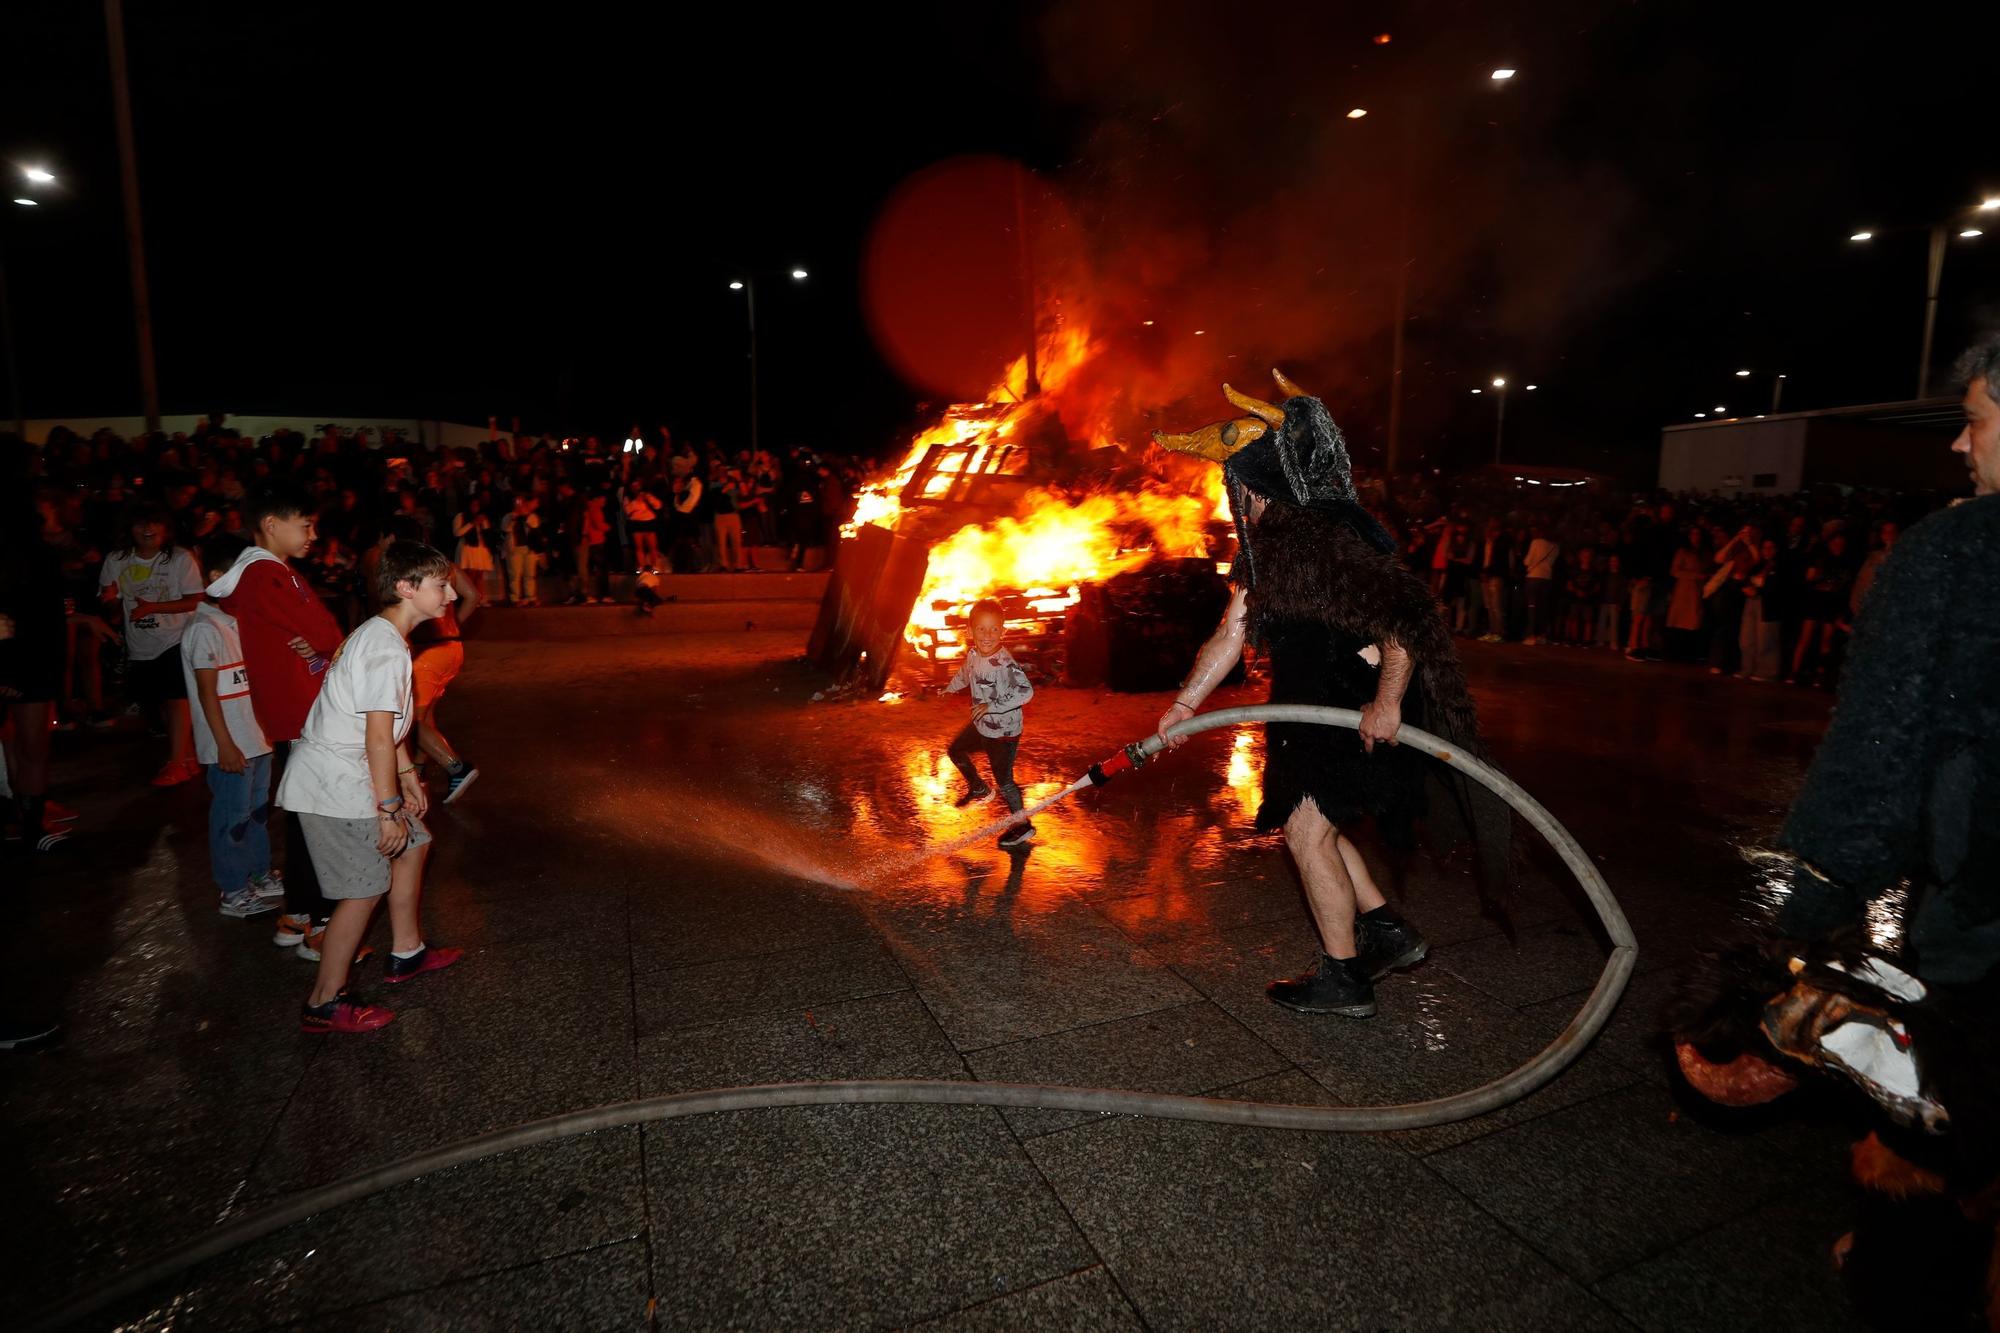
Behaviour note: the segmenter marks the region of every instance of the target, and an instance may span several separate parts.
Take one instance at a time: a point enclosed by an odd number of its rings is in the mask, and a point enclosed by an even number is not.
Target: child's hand
[[[152,615],[155,603],[142,599],[136,600],[130,613],[131,618],[137,619]]]
[[[288,642],[287,646],[303,660],[310,661],[316,654],[310,643],[302,636],[296,636]]]
[[[413,771],[399,775],[399,786],[405,801],[405,809],[421,818],[428,810],[428,797],[426,789],[418,774]]]
[[[971,710],[971,718],[976,721],[985,715],[990,711],[990,705],[983,703],[974,704]]]
[[[246,770],[246,758],[243,753],[230,737],[220,734],[217,738],[217,757],[216,766],[223,771],[232,774],[243,774]]]
[[[384,815],[378,818],[378,836],[377,851],[386,858],[393,859],[405,850],[409,839],[409,830],[401,818]]]

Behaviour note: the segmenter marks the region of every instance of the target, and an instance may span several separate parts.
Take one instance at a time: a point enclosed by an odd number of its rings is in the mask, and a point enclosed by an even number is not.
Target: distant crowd
[[[96,567],[111,544],[123,541],[128,512],[141,501],[162,507],[173,538],[191,544],[217,532],[242,531],[244,498],[266,480],[294,481],[319,500],[318,540],[306,565],[309,577],[337,614],[367,602],[359,586],[359,553],[373,545],[392,514],[414,518],[427,539],[490,589],[499,603],[536,604],[551,580],[554,600],[579,603],[611,599],[613,573],[744,571],[765,567],[797,570],[815,548],[831,549],[861,478],[860,464],[797,447],[778,455],[677,440],[665,428],[607,443],[596,437],[565,439],[499,431],[476,446],[450,449],[328,428],[312,438],[288,431],[256,438],[240,434],[218,413],[191,432],[121,438],[106,430],[87,438],[57,427],[39,453],[38,501],[46,539],[62,551],[78,605],[94,605]]]
[[[1404,499],[1400,524],[1406,560],[1429,580],[1460,634],[1488,640],[1608,649],[1637,661],[1666,660],[1705,664],[1713,673],[1830,688],[1855,614],[1902,528],[1944,502],[1942,498],[1828,490],[1778,497],[1729,497],[1658,493],[1616,500],[1583,486],[1531,497],[1488,486],[1447,493],[1442,485]]]

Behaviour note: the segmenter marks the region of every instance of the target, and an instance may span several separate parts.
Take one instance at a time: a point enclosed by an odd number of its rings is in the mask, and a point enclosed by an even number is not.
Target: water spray
[[[1419,1103],[1363,1107],[1294,1105],[1109,1089],[951,1080],[871,1080],[764,1085],[672,1094],[577,1111],[503,1129],[394,1161],[335,1183],[299,1194],[208,1233],[41,1312],[24,1327],[36,1330],[61,1328],[186,1270],[316,1214],[427,1175],[515,1150],[607,1129],[719,1112],[801,1106],[880,1104],[970,1105],[1131,1115],[1310,1132],[1382,1132],[1414,1129],[1462,1121],[1506,1106],[1541,1088],[1577,1058],[1607,1022],[1636,967],[1637,941],[1607,884],[1571,834],[1530,795],[1499,771],[1428,732],[1404,724],[1396,739],[1460,771],[1494,792],[1546,839],[1578,881],[1612,944],[1604,969],[1585,1004],[1549,1045],[1513,1072],[1468,1091]],[[1011,823],[1086,786],[1100,786],[1151,761],[1170,741],[1220,727],[1269,722],[1299,723],[1358,729],[1361,717],[1355,710],[1304,705],[1257,705],[1199,714],[1122,748],[1064,789],[1007,821]]]

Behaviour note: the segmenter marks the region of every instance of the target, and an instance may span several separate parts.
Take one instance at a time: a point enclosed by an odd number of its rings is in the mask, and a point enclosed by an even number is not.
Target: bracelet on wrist
[[[378,811],[386,813],[392,813],[400,809],[404,802],[404,798],[399,795],[378,800],[377,805]]]
[[[412,765],[397,770],[398,776],[414,773],[416,772],[416,766]]]

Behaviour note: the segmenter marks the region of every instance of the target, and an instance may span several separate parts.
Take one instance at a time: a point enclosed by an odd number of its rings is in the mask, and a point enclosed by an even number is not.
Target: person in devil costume
[[[1510,828],[1507,809],[1446,769],[1441,800],[1430,799],[1423,756],[1399,748],[1396,733],[1405,720],[1473,754],[1480,753],[1475,713],[1441,609],[1425,585],[1399,559],[1393,539],[1357,500],[1344,437],[1323,404],[1274,371],[1287,400],[1281,409],[1223,386],[1226,398],[1249,415],[1186,435],[1155,434],[1161,446],[1222,463],[1239,540],[1231,603],[1159,727],[1161,732],[1193,715],[1253,641],[1269,654],[1272,702],[1353,708],[1361,713],[1359,736],[1312,724],[1269,723],[1259,830],[1281,830],[1299,869],[1323,951],[1311,971],[1267,988],[1272,1001],[1294,1010],[1366,1018],[1376,1013],[1374,982],[1425,957],[1429,946],[1419,929],[1391,908],[1346,829],[1371,816],[1393,848],[1407,850],[1419,817],[1475,832],[1486,856],[1482,888],[1503,876]]]

